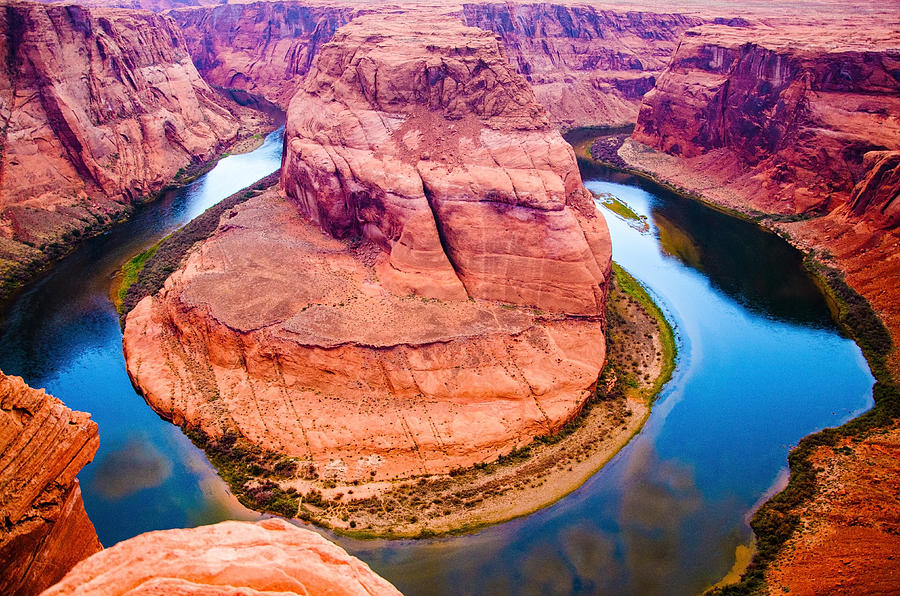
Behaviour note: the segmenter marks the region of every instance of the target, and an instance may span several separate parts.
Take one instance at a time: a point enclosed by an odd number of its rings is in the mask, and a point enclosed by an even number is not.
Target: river
[[[822,295],[803,269],[800,255],[777,236],[627,175],[582,163],[584,182],[591,191],[614,194],[648,222],[645,231],[602,207],[612,234],[614,258],[642,282],[673,320],[681,353],[674,378],[663,390],[644,429],[609,464],[570,496],[535,514],[464,536],[416,541],[358,541],[329,535],[408,594],[567,594],[572,593],[693,594],[712,584],[732,568],[737,547],[750,543],[749,512],[786,478],[787,451],[802,437],[823,427],[839,425],[871,406],[872,377],[858,347],[838,333]],[[80,475],[86,509],[105,546],[149,530],[259,517],[238,504],[201,453],[175,427],[157,417],[134,391],[126,374],[116,313],[107,296],[111,277],[126,259],[225,197],[279,167],[282,139],[279,129],[256,152],[228,157],[191,185],[138,210],[129,222],[87,242],[16,296],[4,314],[0,338],[0,370],[24,377],[31,386],[44,387],[72,408],[91,412],[100,427],[100,451]]]

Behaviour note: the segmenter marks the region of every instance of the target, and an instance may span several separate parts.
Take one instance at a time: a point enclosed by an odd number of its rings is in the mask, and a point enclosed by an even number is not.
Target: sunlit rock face
[[[282,175],[283,196],[273,189],[224,215],[215,234],[195,250],[158,295],[144,299],[128,316],[124,343],[130,374],[152,406],[178,423],[216,437],[235,431],[262,447],[312,463],[318,473],[342,480],[378,480],[444,472],[490,459],[559,428],[577,414],[593,388],[605,359],[605,304],[611,252],[608,232],[581,183],[574,156],[525,82],[506,61],[502,46],[492,33],[466,26],[453,17],[405,14],[361,16],[339,30],[319,54],[318,63],[292,101],[288,114]]]
[[[87,414],[70,410],[60,401],[41,390],[32,389],[20,378],[0,374],[0,523],[4,524],[0,537],[0,593],[23,595],[37,594],[61,578],[73,565],[101,549],[95,530],[85,512],[76,475],[95,455],[99,442],[97,426]]]
[[[149,532],[121,542],[83,561],[67,574],[64,579],[45,592],[45,596],[78,595],[117,596],[147,594],[216,595],[271,595],[396,596],[400,594],[392,585],[377,575],[364,563],[314,532],[296,527],[280,519],[269,519],[255,523],[230,521],[202,527]]]

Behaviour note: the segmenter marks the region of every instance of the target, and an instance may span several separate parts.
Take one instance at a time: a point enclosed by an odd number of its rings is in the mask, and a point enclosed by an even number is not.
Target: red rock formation
[[[642,143],[688,160],[692,169],[721,179],[731,191],[760,211],[782,213],[827,212],[847,203],[856,183],[865,177],[875,159],[865,160],[867,152],[900,149],[900,80],[896,75],[900,59],[889,47],[898,40],[895,32],[882,31],[878,42],[845,42],[838,33],[829,35],[827,29],[705,26],[688,32],[654,90],[645,97],[633,138]],[[882,218],[875,209],[870,215],[877,219]],[[880,35],[876,27],[869,34]]]
[[[0,593],[23,595],[37,594],[57,581],[76,563],[101,549],[93,526],[85,513],[76,475],[94,457],[99,443],[97,426],[86,413],[69,411],[58,399],[27,386],[21,378],[0,374],[0,523],[3,527],[0,536]]]
[[[871,302],[891,332],[895,343],[900,345],[900,287],[895,281],[900,275],[897,185],[900,133],[900,79],[897,74],[900,61],[895,49],[900,43],[896,15],[861,21],[850,16],[800,25],[774,21],[751,28],[703,27],[688,31],[672,62],[644,101],[633,139],[667,153],[655,153],[638,143],[627,141],[619,153],[630,165],[654,172],[657,176],[723,204],[742,211],[804,216],[801,221],[779,224],[797,246],[807,250],[825,251],[847,275],[847,281]],[[891,370],[900,375],[900,349],[891,356]],[[864,25],[866,38],[855,35]]]
[[[293,94],[311,67],[320,46],[329,41],[337,28],[349,21],[357,11],[350,5],[337,2],[332,5],[310,5],[308,2],[288,1],[279,2],[258,2],[246,4],[229,4],[199,9],[174,10],[170,14],[184,30],[187,45],[195,65],[209,83],[219,87],[240,89],[260,95],[283,106],[287,106]]]
[[[296,527],[280,519],[268,519],[256,523],[231,521],[189,529],[176,529],[146,533],[119,543],[98,553],[77,565],[64,579],[43,594],[49,596],[73,594],[105,596],[148,594],[218,594],[282,594],[346,596],[400,595],[394,587],[376,574],[364,563],[314,532]]]
[[[320,54],[318,67],[290,107],[282,179],[290,204],[272,191],[237,208],[155,297],[145,298],[127,317],[124,343],[130,374],[152,406],[178,423],[217,436],[235,430],[261,447],[313,463],[321,475],[348,481],[438,473],[492,459],[561,426],[577,413],[592,389],[605,359],[603,320],[610,251],[608,232],[582,187],[574,156],[520,77],[509,66],[495,37],[449,17],[362,16],[342,28]]]
[[[297,202],[302,212],[337,238],[361,236],[382,246],[390,256],[380,267],[380,279],[397,291],[444,299],[485,298],[575,314],[603,314],[609,261],[608,234],[582,186],[572,150],[551,125],[525,81],[511,69],[496,38],[483,30],[462,27],[447,17],[422,17],[407,24],[408,18],[369,16],[350,22],[321,52],[317,70],[290,103],[281,181],[289,198]],[[405,37],[411,34],[429,38],[425,48]]]
[[[704,22],[696,16],[615,10],[598,10],[591,6],[556,3],[466,3],[462,10],[466,24],[494,31],[499,35],[513,64],[534,88],[538,101],[548,109],[554,121],[566,127],[629,124],[635,122],[642,96],[653,87],[657,76],[666,65],[684,30]]]
[[[147,13],[6,1],[0,14],[0,160],[0,260],[17,262],[41,256],[26,246],[42,247],[71,241],[118,218],[129,203],[162,187],[181,167],[216,156],[239,133],[238,119],[200,77],[191,62],[178,27],[170,18]],[[0,262],[0,271],[11,264]]]

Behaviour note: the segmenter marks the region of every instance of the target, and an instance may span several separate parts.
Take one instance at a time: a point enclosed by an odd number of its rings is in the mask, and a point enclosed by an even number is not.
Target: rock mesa
[[[145,298],[127,317],[124,346],[131,376],[154,408],[179,423],[216,437],[234,430],[262,447],[311,463],[320,475],[341,480],[387,479],[437,473],[491,459],[560,427],[577,414],[593,387],[605,359],[604,318],[611,249],[607,230],[581,183],[574,156],[525,82],[509,65],[495,36],[446,17],[370,16],[349,22],[321,51],[317,66],[293,100],[288,115],[282,181],[287,201],[273,189],[224,215],[217,232],[197,249],[157,296]]]
[[[101,549],[95,530],[85,512],[76,475],[94,456],[99,444],[97,425],[85,413],[69,410],[57,399],[40,390],[31,389],[21,378],[0,374],[0,521],[3,527],[0,538],[0,593],[23,595],[37,594],[57,581],[76,563]]]
[[[242,594],[319,594],[332,596],[392,596],[400,594],[391,584],[377,575],[364,563],[312,531],[296,527],[282,520],[270,519],[254,523],[229,521],[202,527],[149,532],[121,542],[86,559],[69,572],[64,579],[43,594],[50,596],[71,594],[112,596],[146,594]]]

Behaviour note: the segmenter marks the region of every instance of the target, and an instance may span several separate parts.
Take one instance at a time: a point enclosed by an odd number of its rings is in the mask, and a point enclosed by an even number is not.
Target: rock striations
[[[445,17],[373,15],[351,21],[321,50],[317,67],[290,105],[281,178],[288,201],[272,189],[224,216],[216,233],[196,250],[157,296],[145,298],[127,317],[124,343],[130,374],[152,406],[178,423],[215,437],[236,431],[259,446],[310,463],[318,475],[345,481],[398,478],[444,472],[490,459],[558,428],[576,415],[591,392],[605,359],[604,310],[611,251],[608,233],[581,184],[574,156],[524,82],[509,66],[494,35]]]
[[[635,121],[642,96],[654,87],[656,78],[666,65],[684,31],[704,21],[696,16],[638,11],[600,10],[588,5],[567,5],[563,3],[516,3],[475,2],[463,4],[462,12],[467,25],[493,30],[499,35],[512,62],[533,87],[538,101],[548,109],[554,122],[565,127],[627,125]]]
[[[227,4],[199,9],[188,8],[172,11],[171,15],[183,30],[189,51],[198,70],[209,83],[219,87],[244,90],[262,96],[282,106],[287,106],[293,94],[311,68],[320,47],[331,39],[336,29],[350,20],[357,12],[350,4],[312,5],[308,2],[286,1]]]
[[[709,25],[689,30],[655,89],[645,96],[633,137],[618,153],[626,162],[729,207],[750,213],[774,214],[774,224],[797,246],[820,255],[847,273],[847,281],[873,304],[897,343],[900,339],[900,286],[895,282],[900,272],[900,117],[900,36],[895,17],[871,22],[850,19],[804,24],[775,23],[742,28]],[[900,375],[900,351],[894,350],[891,366]],[[864,39],[855,34],[863,23],[867,29]]]
[[[27,261],[53,255],[63,245],[118,218],[129,203],[158,190],[189,163],[215,157],[239,132],[238,118],[225,107],[225,102],[202,80],[191,61],[178,26],[169,17],[142,12],[4,1],[0,13],[0,202],[0,279],[13,276],[10,270]]]
[[[299,528],[279,519],[268,519],[256,523],[228,521],[209,526],[151,532],[123,541],[81,562],[60,582],[44,593],[46,596],[79,595],[113,596],[147,594],[261,595],[400,596],[396,588],[373,572],[367,565],[312,531]]]
[[[76,563],[101,549],[94,528],[85,512],[76,475],[94,457],[99,443],[97,426],[86,413],[69,411],[58,399],[27,386],[21,378],[0,374],[0,522],[3,526],[0,535],[0,593],[22,595],[37,594],[58,580]]]
[[[883,152],[900,150],[900,79],[897,74],[900,56],[887,39],[881,43],[847,42],[814,28],[734,28],[712,25],[689,30],[655,89],[645,96],[633,139],[688,161],[694,170],[722,180],[733,193],[760,211],[787,214],[825,212],[847,205],[852,194],[854,214],[871,218],[877,225],[890,226],[900,209],[873,187],[891,178],[889,172],[896,169],[897,159]]]

